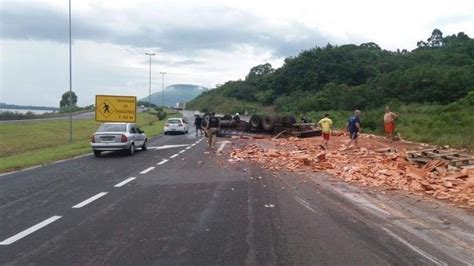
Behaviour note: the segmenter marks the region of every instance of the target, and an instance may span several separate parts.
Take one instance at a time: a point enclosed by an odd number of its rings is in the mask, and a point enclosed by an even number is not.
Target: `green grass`
[[[393,109],[399,116],[396,123],[396,133],[399,133],[403,139],[409,140],[417,142],[429,143],[440,146],[450,145],[450,147],[467,149],[473,151],[474,149],[474,106],[459,106],[453,104],[448,106],[434,105],[409,105],[399,106]],[[383,135],[383,110],[362,110],[361,125],[363,132]],[[332,119],[336,128],[342,129],[344,128],[351,113],[350,111],[327,111]],[[308,114],[314,122],[318,122],[325,112],[312,112]]]
[[[2,124],[0,127],[0,172],[6,172],[11,171],[73,157],[91,152],[89,141],[91,136],[100,124],[92,119],[73,120],[73,142],[69,144],[69,120],[49,120],[21,122],[8,124]],[[150,138],[162,133],[164,121],[158,121],[156,116],[145,113],[139,113],[137,119],[137,124],[147,135]],[[175,117],[180,116],[179,112],[168,116],[169,117]]]

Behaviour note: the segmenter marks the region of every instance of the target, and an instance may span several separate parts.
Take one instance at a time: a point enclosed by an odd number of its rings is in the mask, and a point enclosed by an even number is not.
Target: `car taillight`
[[[92,143],[95,143],[95,137],[96,136],[92,135],[91,140]]]
[[[127,136],[123,135],[121,137],[121,142],[127,142],[128,141]]]
[[[177,125],[180,127],[181,127],[184,125],[182,124]]]
[[[170,126],[170,124],[166,123],[165,126]]]

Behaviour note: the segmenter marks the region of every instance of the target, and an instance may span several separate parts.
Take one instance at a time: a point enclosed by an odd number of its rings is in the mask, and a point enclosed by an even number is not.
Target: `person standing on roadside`
[[[361,131],[360,120],[361,111],[359,110],[355,110],[354,113],[349,119],[346,127],[350,134],[350,140],[347,144],[346,149],[349,149],[352,143],[354,143],[356,148],[359,148],[358,141],[358,135]]]
[[[393,142],[393,136],[395,128],[395,119],[397,118],[397,114],[396,114],[393,112],[391,112],[389,106],[385,107],[384,122],[384,129],[386,134],[386,138],[387,138],[389,142]]]
[[[218,129],[219,129],[220,124],[219,123],[219,119],[216,117],[214,112],[212,112],[210,116],[206,126],[208,137],[208,144],[211,149],[213,148]]]
[[[328,143],[330,136],[330,135],[332,132],[332,126],[333,122],[332,121],[329,117],[329,114],[325,112],[324,117],[318,123],[322,131],[323,141],[321,145],[320,146],[324,148],[328,148]]]
[[[204,135],[203,134],[202,125],[202,119],[198,113],[195,117],[194,123],[196,130],[196,138],[198,135],[198,131],[200,132],[200,136]]]

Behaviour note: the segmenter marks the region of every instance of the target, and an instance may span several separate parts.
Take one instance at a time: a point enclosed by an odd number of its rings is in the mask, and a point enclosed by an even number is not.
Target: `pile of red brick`
[[[408,191],[413,193],[429,195],[438,199],[448,200],[464,208],[474,208],[474,169],[452,169],[444,161],[434,160],[422,165],[411,164],[406,158],[403,151],[399,152],[389,148],[379,149],[370,137],[365,136],[361,142],[362,149],[355,149],[343,150],[345,139],[339,138],[333,139],[331,145],[336,144],[336,148],[325,150],[320,147],[321,138],[298,139],[294,138],[286,139],[272,139],[249,143],[246,147],[233,150],[230,155],[235,160],[249,160],[260,163],[267,169],[272,170],[303,171],[324,171],[346,181],[360,184],[364,186],[379,187],[387,189]]]

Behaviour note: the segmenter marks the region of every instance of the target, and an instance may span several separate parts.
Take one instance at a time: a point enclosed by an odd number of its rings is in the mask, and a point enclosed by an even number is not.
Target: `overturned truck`
[[[231,115],[226,115],[220,118],[221,134],[225,134],[235,131],[271,134],[277,137],[286,136],[291,136],[303,138],[305,137],[320,136],[322,131],[318,128],[315,128],[315,123],[297,123],[296,117],[289,115],[265,115],[263,116],[254,114],[246,122],[245,119],[234,119]]]

